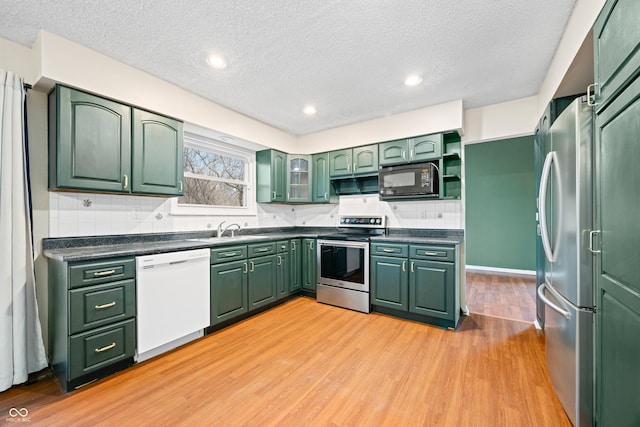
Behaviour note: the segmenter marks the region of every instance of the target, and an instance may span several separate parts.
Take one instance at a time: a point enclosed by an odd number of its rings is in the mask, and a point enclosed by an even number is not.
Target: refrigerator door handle
[[[571,319],[571,314],[569,311],[565,310],[552,302],[548,299],[544,293],[545,287],[547,290],[546,282],[539,285],[537,290],[537,294],[544,303],[544,304],[548,306],[560,314],[567,319]]]
[[[539,201],[539,223],[541,230],[542,243],[547,259],[551,262],[556,262],[556,255],[552,250],[548,232],[548,228],[546,210],[546,202],[548,181],[551,173],[551,167],[553,162],[557,163],[557,157],[554,151],[548,153],[545,159],[541,176],[538,199]]]

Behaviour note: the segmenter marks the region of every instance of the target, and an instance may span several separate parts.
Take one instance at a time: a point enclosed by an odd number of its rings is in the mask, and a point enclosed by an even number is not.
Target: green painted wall
[[[465,146],[465,161],[466,265],[472,265],[525,270],[535,270],[535,241],[536,231],[535,213],[536,209],[533,136],[524,137],[474,144]]]

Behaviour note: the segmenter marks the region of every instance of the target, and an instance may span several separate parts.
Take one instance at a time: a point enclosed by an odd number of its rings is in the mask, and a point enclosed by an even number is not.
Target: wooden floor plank
[[[498,274],[487,272],[467,271],[466,276],[467,297],[469,312],[508,319],[534,323],[536,316],[536,286],[535,277],[530,276]]]
[[[543,338],[533,325],[475,314],[464,318],[456,332],[374,313],[368,315],[317,303],[312,299],[300,297],[164,355],[145,362],[71,393],[62,395],[53,379],[26,386],[17,386],[0,395],[0,410],[5,415],[10,407],[28,408],[31,425],[54,426],[174,425],[283,426],[319,425],[326,426],[364,425],[487,426],[570,426],[550,385],[544,362]]]

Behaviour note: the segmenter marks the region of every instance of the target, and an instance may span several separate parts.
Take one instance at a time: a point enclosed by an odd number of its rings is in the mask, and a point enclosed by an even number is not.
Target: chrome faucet
[[[227,221],[223,221],[218,225],[217,232],[217,236],[219,237],[223,237],[224,233],[231,227],[237,227],[236,229],[232,229],[231,232],[231,237],[235,237],[235,231],[241,229],[240,225],[236,223],[230,224],[223,228],[222,229],[223,224]]]

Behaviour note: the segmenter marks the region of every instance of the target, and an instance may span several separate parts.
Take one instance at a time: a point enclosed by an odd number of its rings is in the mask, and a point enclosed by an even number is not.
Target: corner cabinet
[[[458,264],[458,247],[437,245],[423,245],[396,243],[371,243],[371,302],[373,310],[436,325],[441,327],[456,328],[460,318],[460,300]]]
[[[49,259],[49,351],[51,365],[63,388],[67,391],[132,365],[136,346],[135,327],[136,305],[135,266],[134,258],[112,258],[108,259],[69,263]]]
[[[57,84],[49,95],[49,188],[53,190],[60,189],[72,189],[98,192],[151,194],[173,196],[183,194],[183,125],[180,121],[153,113],[134,108],[128,105]]]
[[[256,202],[261,203],[286,202],[287,168],[287,154],[276,150],[269,149],[256,152]]]

